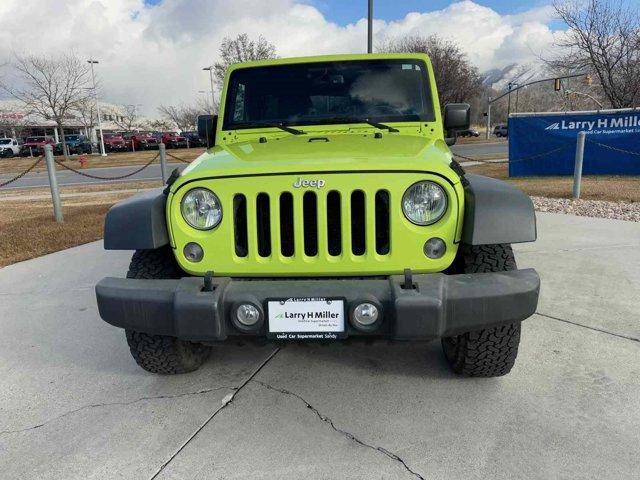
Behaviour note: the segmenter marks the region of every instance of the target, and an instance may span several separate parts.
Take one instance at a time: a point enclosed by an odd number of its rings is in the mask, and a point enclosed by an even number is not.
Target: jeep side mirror
[[[207,148],[211,148],[215,145],[216,129],[217,125],[218,115],[199,115],[197,125],[198,134],[200,138],[206,141]]]
[[[456,143],[457,131],[466,130],[470,127],[470,105],[465,103],[460,103],[458,104],[447,104],[444,108],[444,128],[446,136],[445,142],[450,146]]]

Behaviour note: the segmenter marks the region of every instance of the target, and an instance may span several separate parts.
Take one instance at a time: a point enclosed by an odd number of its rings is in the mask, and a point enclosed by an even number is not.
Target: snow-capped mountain
[[[528,64],[520,64],[514,63],[500,69],[494,69],[484,72],[482,76],[483,85],[490,87],[499,92],[507,90],[509,82],[521,84],[544,77],[543,69],[539,66]]]

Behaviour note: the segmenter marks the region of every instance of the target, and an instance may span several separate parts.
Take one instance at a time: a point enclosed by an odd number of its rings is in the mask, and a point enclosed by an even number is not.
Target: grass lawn
[[[134,194],[137,190],[162,186],[159,181],[118,184],[61,188],[64,218],[64,224],[57,224],[54,219],[49,189],[34,189],[0,192],[0,267],[100,239],[103,235],[104,216],[111,205]]]
[[[530,177],[508,178],[508,163],[496,163],[464,167],[467,172],[474,173],[504,180],[519,188],[531,196],[538,196],[556,198],[572,198],[573,176],[553,177]],[[640,176],[584,176],[582,180],[581,193],[581,199],[634,202],[640,202]]]

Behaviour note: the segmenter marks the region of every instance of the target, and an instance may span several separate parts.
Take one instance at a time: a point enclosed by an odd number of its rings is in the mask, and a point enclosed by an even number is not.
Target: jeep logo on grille
[[[325,186],[325,181],[321,179],[315,180],[308,180],[300,178],[293,184],[293,188],[315,188],[320,189]]]

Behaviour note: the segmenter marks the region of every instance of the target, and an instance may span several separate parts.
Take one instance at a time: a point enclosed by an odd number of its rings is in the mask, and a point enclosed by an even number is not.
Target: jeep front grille
[[[368,202],[363,190],[347,192],[333,190],[326,192],[307,191],[302,195],[293,195],[288,191],[275,196],[262,192],[253,198],[241,193],[235,194],[233,202],[233,215],[235,254],[242,258],[249,256],[251,242],[255,242],[257,256],[267,258],[275,254],[287,258],[296,256],[315,257],[319,255],[338,257],[343,254],[351,254],[357,257],[366,255],[372,249],[380,256],[390,255],[391,247],[389,192],[379,189]]]
[[[411,268],[415,274],[442,271],[449,266],[456,252],[456,240],[461,231],[461,187],[455,187],[434,174],[417,172],[391,172],[387,174],[364,171],[315,174],[281,174],[252,176],[234,176],[199,180],[180,189],[171,197],[169,224],[175,253],[182,269],[193,275],[202,275],[211,270],[215,275],[240,278],[261,277],[319,277],[402,274],[405,268]],[[438,181],[447,192],[449,201],[447,214],[437,223],[423,227],[412,224],[403,216],[401,204],[404,192],[413,184],[422,180]],[[198,231],[189,226],[181,215],[180,202],[190,188],[206,187],[216,194],[222,203],[223,219],[213,230]],[[430,259],[423,253],[425,242],[432,237],[442,238],[447,244],[447,253],[440,259]],[[192,262],[183,255],[186,243],[198,242],[206,253],[200,262]],[[300,188],[300,181],[322,179],[323,186]]]

